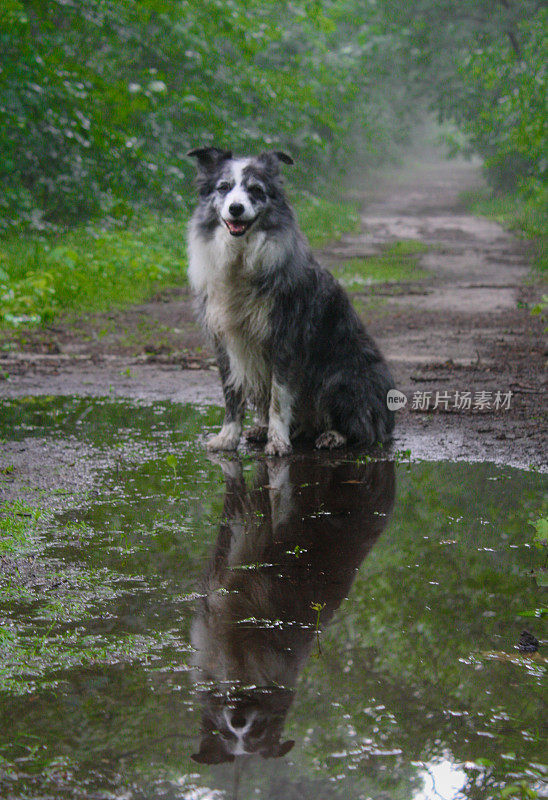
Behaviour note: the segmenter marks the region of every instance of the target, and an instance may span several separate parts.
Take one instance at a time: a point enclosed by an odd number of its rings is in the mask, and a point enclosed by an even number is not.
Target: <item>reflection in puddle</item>
[[[209,764],[230,761],[246,753],[275,758],[287,754],[295,743],[291,740],[280,742],[284,721],[292,701],[294,688],[316,638],[319,647],[319,625],[327,625],[349,591],[360,565],[386,525],[394,500],[394,465],[390,461],[367,464],[299,457],[291,461],[271,460],[259,463],[253,487],[247,489],[240,460],[227,460],[220,462],[226,482],[226,495],[218,537],[205,580],[205,597],[193,623],[191,641],[195,648],[199,679],[207,684],[202,691],[203,718],[200,751],[192,756],[195,761]]]
[[[151,407],[106,400],[36,398],[6,404],[0,419],[0,436],[27,446],[32,437],[73,448],[76,471],[84,454],[99,476],[89,497],[64,513],[42,518],[29,539],[0,554],[0,796],[18,800],[397,800],[499,800],[503,797],[541,797],[546,774],[542,681],[546,666],[542,592],[544,553],[533,541],[547,481],[543,475],[485,464],[368,462],[353,455],[296,455],[284,462],[245,452],[241,459],[208,460],[200,440],[220,423],[221,411],[166,404]],[[542,641],[539,652],[519,652],[523,628]]]
[[[466,786],[467,780],[466,772],[461,768],[457,767],[448,760],[441,760],[421,765],[423,769],[422,775],[423,779],[424,789],[414,796],[412,800],[429,800],[433,796],[442,800],[456,800],[467,796],[460,791]]]

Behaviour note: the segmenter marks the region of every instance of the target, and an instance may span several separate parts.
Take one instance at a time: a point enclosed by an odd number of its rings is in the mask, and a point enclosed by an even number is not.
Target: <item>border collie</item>
[[[350,443],[371,444],[388,441],[394,425],[394,413],[387,408],[386,394],[394,385],[386,363],[352,307],[347,295],[331,274],[317,263],[298,225],[282,189],[280,163],[293,164],[292,158],[283,152],[267,152],[255,157],[234,157],[231,151],[210,147],[191,150],[188,155],[197,159],[199,200],[189,226],[189,280],[197,300],[198,314],[213,344],[222,381],[226,411],[221,431],[208,442],[208,450],[234,450],[239,443],[247,399],[255,405],[258,423],[245,433],[247,440],[266,443],[265,454],[282,456],[292,452],[291,439],[299,435],[313,436],[317,448],[334,448]]]

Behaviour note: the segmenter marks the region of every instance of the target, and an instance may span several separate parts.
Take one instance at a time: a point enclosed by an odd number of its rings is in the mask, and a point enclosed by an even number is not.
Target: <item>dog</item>
[[[282,739],[285,720],[294,698],[295,687],[312,649],[320,648],[317,612],[323,630],[349,593],[358,570],[386,526],[394,504],[395,480],[393,461],[363,463],[308,453],[282,460],[264,459],[258,465],[252,487],[247,487],[240,460],[220,459],[227,487],[218,538],[203,580],[202,595],[191,626],[191,641],[194,648],[194,679],[203,703],[200,748],[191,758],[200,763],[232,762],[239,756],[281,757],[289,752],[295,741]]]
[[[314,438],[316,448],[335,448],[350,443],[370,445],[389,441],[394,425],[394,413],[387,408],[386,397],[394,383],[382,355],[364,327],[339,282],[315,261],[308,243],[299,228],[283,190],[279,163],[292,164],[294,160],[284,152],[265,152],[255,157],[234,157],[231,151],[207,146],[187,153],[197,160],[198,204],[191,218],[188,237],[189,280],[197,302],[199,316],[213,345],[222,383],[226,409],[222,430],[206,444],[211,451],[235,449],[241,439],[246,400],[253,402],[257,412],[257,423],[245,434],[249,441],[266,442],[266,455],[284,456],[292,451],[291,440],[300,435]]]

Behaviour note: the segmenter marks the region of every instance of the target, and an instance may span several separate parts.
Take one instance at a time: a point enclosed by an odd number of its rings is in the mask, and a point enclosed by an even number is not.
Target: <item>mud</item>
[[[458,196],[480,185],[479,165],[462,162],[421,162],[395,174],[373,193],[367,185],[357,194],[363,203],[362,233],[346,237],[317,254],[328,267],[348,258],[375,254],[394,241],[413,238],[430,246],[419,260],[430,276],[416,283],[375,285],[353,295],[355,304],[391,364],[399,389],[407,395],[407,406],[399,412],[394,449],[410,450],[413,458],[488,461],[520,467],[545,469],[545,420],[543,372],[546,354],[541,321],[529,313],[544,291],[537,279],[532,279],[527,244],[493,222],[467,215]],[[0,362],[0,393],[6,398],[40,395],[66,395],[126,398],[150,403],[167,400],[177,403],[222,404],[218,375],[193,317],[191,300],[185,288],[161,294],[148,303],[127,310],[61,322],[48,329],[6,339]],[[33,481],[50,480],[48,463],[60,463],[48,444],[48,456],[44,462],[45,444],[33,438],[23,452],[20,442],[3,444],[5,459],[27,464]],[[492,401],[497,393],[512,392],[510,409],[456,410],[452,402],[433,409],[437,392],[448,392],[453,400],[455,392],[490,392]],[[431,407],[424,411],[412,409],[417,392],[431,392]],[[62,447],[72,451],[69,440]]]

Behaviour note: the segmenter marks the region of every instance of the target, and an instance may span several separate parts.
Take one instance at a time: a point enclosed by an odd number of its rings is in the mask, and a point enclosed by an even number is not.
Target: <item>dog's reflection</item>
[[[329,461],[314,455],[283,461],[259,462],[253,486],[246,486],[240,460],[220,460],[226,482],[226,492],[219,534],[205,578],[204,597],[191,628],[197,679],[201,689],[203,712],[200,751],[191,757],[196,761],[210,764],[231,761],[241,755],[258,754],[266,758],[284,756],[295,742],[281,740],[285,718],[291,704],[297,679],[315,642],[319,623],[324,628],[349,592],[359,566],[383,530],[394,503],[395,484],[393,463],[384,461],[365,464],[349,461]]]

